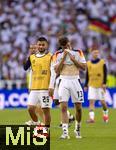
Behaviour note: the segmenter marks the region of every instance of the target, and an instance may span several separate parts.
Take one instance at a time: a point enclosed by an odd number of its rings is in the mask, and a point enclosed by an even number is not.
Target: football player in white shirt
[[[61,136],[62,139],[68,139],[70,138],[68,132],[68,119],[67,110],[69,97],[71,96],[72,100],[73,104],[74,102],[76,113],[76,120],[75,129],[74,131],[76,135],[76,138],[81,138],[80,129],[81,125],[82,107],[82,102],[84,102],[84,99],[83,90],[81,86],[79,75],[80,69],[85,70],[86,68],[86,61],[82,51],[80,50],[76,50],[72,49],[69,39],[66,37],[64,37],[59,39],[59,44],[62,49],[61,53],[60,51],[56,59],[55,70],[57,74],[60,74],[60,80],[58,92],[59,96],[59,100],[61,108],[61,113],[62,127],[63,133]]]
[[[60,79],[59,75],[56,75],[55,85],[53,99],[55,106],[58,107],[60,106],[59,98],[58,91]],[[67,110],[68,120],[69,118],[69,123],[70,124],[69,127],[71,124],[72,123],[76,120],[75,119],[74,115],[71,114],[69,110]],[[60,47],[53,55],[53,63],[55,63],[57,57],[60,51],[62,51],[62,50]],[[62,127],[62,122],[60,122],[59,127]]]

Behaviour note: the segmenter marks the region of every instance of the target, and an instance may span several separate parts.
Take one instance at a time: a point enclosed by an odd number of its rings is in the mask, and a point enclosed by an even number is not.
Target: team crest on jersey
[[[47,70],[42,70],[42,72],[40,72],[44,75],[47,75]]]

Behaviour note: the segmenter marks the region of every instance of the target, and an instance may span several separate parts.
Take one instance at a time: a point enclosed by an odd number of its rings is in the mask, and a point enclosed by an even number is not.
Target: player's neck
[[[41,55],[46,53],[48,51],[46,50],[42,51],[38,51],[38,54],[42,54]]]
[[[100,58],[98,57],[93,57],[92,60],[96,60]]]
[[[98,58],[94,58],[96,59],[92,59],[91,62],[93,63],[97,63],[101,60]]]

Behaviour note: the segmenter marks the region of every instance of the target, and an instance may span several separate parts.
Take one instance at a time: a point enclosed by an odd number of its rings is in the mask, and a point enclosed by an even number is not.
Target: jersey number
[[[49,101],[49,96],[43,96],[42,99],[44,103],[48,103]]]
[[[77,91],[78,97],[79,98],[81,98],[80,101],[84,100],[82,99],[83,95],[83,92],[81,91]]]

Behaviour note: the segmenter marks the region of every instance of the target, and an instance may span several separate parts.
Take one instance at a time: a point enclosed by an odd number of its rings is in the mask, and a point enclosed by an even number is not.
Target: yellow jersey
[[[49,88],[50,76],[50,70],[51,62],[52,54],[50,53],[48,53],[40,57],[36,57],[38,56],[34,54],[30,56],[31,66],[32,71],[31,84],[30,89],[33,90],[47,90]]]
[[[97,63],[93,63],[90,61],[87,62],[88,71],[88,75],[89,79],[88,85],[92,87],[99,88],[102,86],[103,82],[104,74],[103,67],[105,63],[104,59],[102,59]]]

